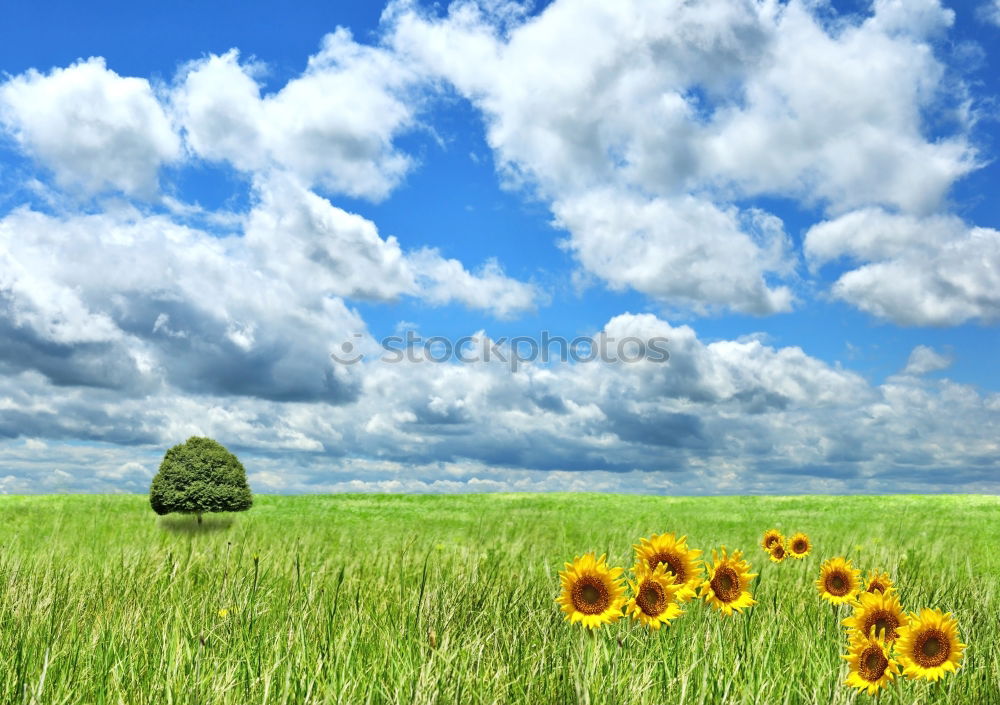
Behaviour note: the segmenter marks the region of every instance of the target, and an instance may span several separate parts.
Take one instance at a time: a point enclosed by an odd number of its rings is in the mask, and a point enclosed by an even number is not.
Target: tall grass
[[[969,644],[964,668],[938,685],[906,681],[893,686],[878,703],[1000,703],[999,497],[907,497],[677,498],[594,495],[482,495],[478,496],[258,496],[253,510],[240,516],[208,517],[200,531],[191,517],[155,518],[142,496],[0,497],[0,702],[5,703],[658,703],[867,703],[844,686],[842,620],[849,613],[820,601],[813,584],[822,558],[845,554],[859,567],[885,569],[896,579],[905,608],[938,607],[957,614],[963,640]],[[742,547],[760,576],[753,586],[759,605],[728,620],[697,602],[670,628],[653,634],[625,619],[590,636],[563,621],[555,602],[562,563],[585,551],[607,552],[611,565],[631,566],[631,543],[650,532],[685,532],[694,548]],[[807,560],[771,564],[757,545],[761,531],[774,525],[787,533],[805,530],[816,543]]]

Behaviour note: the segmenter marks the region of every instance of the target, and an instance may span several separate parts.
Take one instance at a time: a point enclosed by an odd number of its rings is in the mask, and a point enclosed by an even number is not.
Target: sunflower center
[[[877,580],[873,580],[869,585],[868,592],[874,593],[876,591],[885,593],[885,588],[883,584]]]
[[[610,603],[610,596],[607,588],[603,581],[591,576],[587,576],[578,580],[572,589],[572,600],[575,608],[580,612],[587,615],[601,614],[607,609]]]
[[[636,603],[642,611],[642,612],[651,617],[655,617],[659,615],[666,609],[667,603],[665,592],[661,585],[648,581],[643,583],[636,598]]]
[[[880,610],[871,614],[866,621],[864,630],[865,634],[870,633],[871,628],[874,626],[876,634],[881,636],[887,641],[893,641],[897,635],[896,629],[899,625],[899,621],[895,615],[884,610]]]
[[[931,630],[924,633],[917,643],[913,659],[921,666],[925,668],[933,668],[939,666],[947,660],[950,654],[949,641],[945,635],[937,630]]]
[[[769,549],[774,546],[778,539],[776,536],[769,536],[766,540],[766,545]]]
[[[651,557],[648,562],[650,570],[655,570],[659,563],[663,563],[667,565],[667,569],[674,575],[674,584],[683,584],[686,580],[686,572],[679,556],[669,552],[660,552]]]
[[[779,545],[772,548],[772,554],[777,558],[783,558],[785,554],[784,548]]]
[[[882,678],[888,665],[888,661],[882,650],[879,646],[869,646],[862,654],[859,660],[859,675],[868,682],[877,682]]]
[[[804,553],[807,549],[807,543],[801,539],[794,542],[792,546],[792,551],[796,553]]]
[[[849,591],[848,582],[845,575],[839,572],[835,572],[830,574],[827,578],[826,583],[826,589],[830,594],[838,597],[846,595]]]
[[[725,603],[733,602],[740,596],[741,592],[740,582],[738,576],[732,568],[728,566],[721,566],[716,570],[715,575],[710,582],[710,586],[718,599]]]

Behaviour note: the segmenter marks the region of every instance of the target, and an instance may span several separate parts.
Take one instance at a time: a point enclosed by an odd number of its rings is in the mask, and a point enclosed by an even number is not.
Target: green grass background
[[[845,554],[861,569],[886,569],[897,583],[905,608],[936,607],[956,613],[968,649],[964,668],[937,685],[903,680],[876,702],[987,705],[1000,702],[1000,496],[669,498],[640,495],[488,495],[463,496],[258,496],[247,514],[210,516],[198,531],[192,517],[155,517],[142,496],[0,496],[0,703],[664,703],[829,704],[871,701],[846,687],[841,620],[849,614],[821,602],[813,586],[822,558]],[[632,566],[632,542],[653,532],[687,533],[691,546],[708,550],[720,544],[743,549],[760,577],[754,588],[758,606],[729,619],[695,601],[671,628],[651,633],[625,619],[590,636],[564,621],[555,602],[562,563],[589,550],[608,554],[611,565]],[[815,552],[805,560],[771,564],[759,547],[760,533],[774,525],[787,534],[802,529],[814,539]]]

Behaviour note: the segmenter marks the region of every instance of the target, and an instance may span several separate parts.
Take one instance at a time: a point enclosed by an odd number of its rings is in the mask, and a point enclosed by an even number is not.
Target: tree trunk
[[[202,512],[197,512],[197,520],[199,525],[203,524],[202,523]]]

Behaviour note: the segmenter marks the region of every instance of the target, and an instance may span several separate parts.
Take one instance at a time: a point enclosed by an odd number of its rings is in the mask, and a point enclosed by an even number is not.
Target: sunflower
[[[774,542],[769,552],[771,562],[779,563],[783,561],[786,557],[788,555],[782,542]]]
[[[749,583],[757,575],[750,573],[750,564],[742,559],[742,551],[736,550],[728,558],[724,545],[719,553],[713,550],[713,561],[708,570],[708,577],[701,585],[700,595],[707,602],[727,616],[731,616],[734,610],[738,611],[756,604],[748,589]]]
[[[922,678],[933,681],[940,679],[949,671],[954,672],[960,667],[966,645],[959,642],[958,635],[958,623],[950,613],[944,614],[938,609],[931,610],[924,608],[919,614],[911,613],[907,624],[900,628],[898,637],[895,643],[895,649],[905,674],[911,678]]]
[[[853,615],[842,622],[856,634],[865,635],[874,630],[875,634],[889,644],[895,641],[901,627],[906,625],[908,619],[896,595],[878,592],[874,593],[862,592],[858,597],[858,601],[855,605]]]
[[[674,582],[673,576],[663,563],[658,564],[655,570],[650,570],[647,563],[639,561],[633,569],[635,581],[628,581],[633,595],[626,603],[626,614],[630,614],[651,629],[658,630],[662,625],[670,626],[670,621],[681,615],[682,611],[676,601],[676,595],[684,588]]]
[[[853,568],[850,561],[840,557],[829,559],[822,564],[820,577],[816,580],[816,585],[821,597],[835,605],[853,602],[860,588],[860,571]]]
[[[595,553],[591,552],[574,559],[573,563],[566,563],[564,570],[559,573],[562,591],[560,596],[556,601],[571,623],[580,622],[584,627],[594,629],[606,623],[614,622],[622,616],[622,608],[625,602],[623,572],[622,568],[609,568],[606,564],[604,555],[595,560]]]
[[[649,539],[643,538],[640,543],[633,546],[635,553],[636,562],[645,562],[652,572],[660,564],[666,564],[666,570],[673,574],[673,581],[682,588],[677,594],[676,601],[683,603],[695,597],[695,592],[702,579],[702,561],[697,560],[702,551],[688,548],[686,544],[686,535],[676,539],[673,533],[659,535],[653,534]]]
[[[807,535],[801,531],[792,536],[788,543],[788,551],[791,556],[797,559],[802,559],[809,555],[812,549],[812,545]]]
[[[864,592],[873,593],[877,592],[886,593],[890,592],[894,590],[893,583],[887,573],[871,571],[865,581]]]
[[[764,533],[761,545],[765,551],[770,552],[772,545],[776,542],[783,542],[783,535],[776,529],[769,529]]]
[[[899,665],[891,656],[886,641],[875,635],[873,630],[868,636],[856,632],[851,638],[846,656],[842,656],[849,664],[850,670],[845,684],[861,691],[867,691],[868,695],[876,695],[881,688],[887,687],[890,681],[901,672]]]

